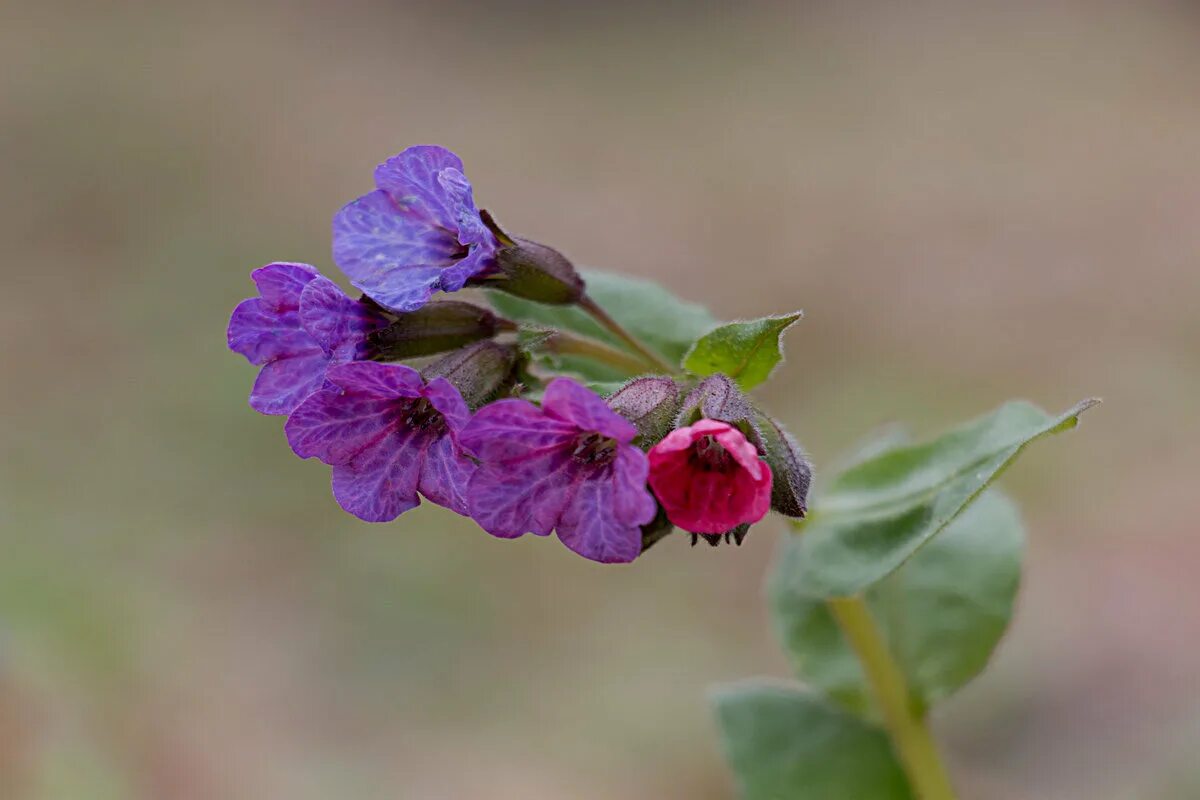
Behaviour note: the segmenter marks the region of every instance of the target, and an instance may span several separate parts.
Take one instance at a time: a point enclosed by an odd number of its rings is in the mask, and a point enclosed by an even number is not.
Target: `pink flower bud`
[[[674,430],[649,451],[649,483],[671,522],[682,529],[696,533],[719,534],[741,525],[759,521],[770,508],[772,477],[771,468],[760,458],[754,445],[735,427],[725,422],[705,418],[692,425]]]

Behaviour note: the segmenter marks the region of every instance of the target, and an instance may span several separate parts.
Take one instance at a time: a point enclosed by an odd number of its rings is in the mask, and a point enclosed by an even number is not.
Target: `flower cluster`
[[[249,401],[259,413],[287,416],[284,432],[294,453],[331,466],[333,495],[342,508],[365,521],[387,522],[426,500],[472,518],[493,537],[556,534],[564,545],[586,558],[605,563],[629,562],[676,526],[710,542],[738,539],[771,508],[793,516],[803,516],[810,469],[800,450],[723,375],[700,379],[669,363],[622,328],[586,294],[586,285],[567,259],[550,247],[506,234],[486,211],[477,208],[459,157],[438,146],[408,148],[375,169],[375,190],[347,204],[333,217],[333,261],[363,295],[355,300],[309,264],[272,263],[251,273],[259,294],[238,304],[228,325],[228,347],[261,368]],[[473,287],[504,292],[527,303],[577,307],[611,334],[607,342],[573,338],[571,332],[517,324],[471,302],[432,300],[433,294]],[[547,374],[543,352],[585,354],[624,369],[631,379],[605,396],[571,377]]]

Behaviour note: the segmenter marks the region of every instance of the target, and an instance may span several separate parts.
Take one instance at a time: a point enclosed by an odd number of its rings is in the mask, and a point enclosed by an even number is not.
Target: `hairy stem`
[[[955,795],[924,716],[915,709],[903,674],[889,650],[864,600],[859,596],[844,598],[832,598],[827,601],[830,610],[860,661],[880,709],[894,750],[908,777],[915,795],[921,800],[954,800]]]
[[[633,350],[650,366],[656,371],[668,374],[673,374],[678,370],[666,362],[659,356],[647,348],[604,311],[597,303],[585,294],[578,302],[578,305],[602,326],[626,344]]]
[[[646,371],[647,365],[642,359],[593,340],[575,337],[557,330],[543,343],[538,346],[542,349],[557,354],[583,356],[604,363],[632,376]]]

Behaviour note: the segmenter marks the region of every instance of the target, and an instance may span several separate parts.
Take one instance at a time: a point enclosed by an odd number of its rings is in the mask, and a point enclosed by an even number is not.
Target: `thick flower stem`
[[[659,356],[647,348],[611,317],[597,304],[589,296],[585,295],[577,302],[578,306],[595,319],[599,324],[621,340],[637,353],[650,366],[656,371],[666,374],[673,374],[678,370],[666,362]]]
[[[546,351],[562,355],[574,355],[586,357],[606,364],[632,376],[645,372],[647,365],[642,359],[599,342],[575,337],[557,330],[543,343],[538,346]]]
[[[954,800],[955,795],[924,716],[915,709],[904,676],[889,650],[864,600],[859,596],[844,598],[832,598],[827,601],[830,610],[861,663],[880,709],[894,750],[907,775],[914,793],[919,800]]]

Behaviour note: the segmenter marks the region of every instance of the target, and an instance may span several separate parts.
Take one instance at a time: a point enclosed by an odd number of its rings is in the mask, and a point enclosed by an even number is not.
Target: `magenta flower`
[[[333,219],[333,258],[352,283],[381,305],[400,312],[413,311],[425,304],[434,291],[457,292],[471,277],[494,270],[498,240],[484,224],[473,200],[471,187],[458,156],[438,146],[412,146],[375,169],[376,190],[348,204]]]
[[[310,394],[322,386],[327,368],[332,365],[366,357],[364,341],[367,334],[388,324],[388,320],[372,307],[349,298],[331,281],[307,264],[277,262],[253,271],[251,275],[259,291],[259,297],[244,300],[234,310],[227,329],[228,347],[262,368],[250,395],[250,406],[262,414],[287,415]]]
[[[649,466],[644,453],[630,443],[637,433],[634,425],[608,408],[601,398],[573,380],[558,377],[547,386],[541,408],[520,399],[504,399],[481,408],[462,433],[462,443],[481,463],[469,486],[470,515],[488,532],[502,538],[516,538],[528,532],[543,536],[556,529],[560,540],[570,549],[587,558],[604,563],[630,562],[641,553],[641,526],[652,521],[657,506],[645,485]]]
[[[333,496],[345,511],[370,522],[387,522],[420,504],[418,491],[432,502],[466,515],[465,489],[476,466],[460,447],[459,433],[471,415],[459,391],[443,377],[425,382],[417,371],[404,365],[365,361],[338,365],[328,369],[326,387],[311,395],[292,412],[284,428],[294,453],[304,458],[315,457],[332,467]]]
[[[702,419],[692,425],[674,430],[649,451],[649,483],[671,522],[683,530],[704,534],[723,533],[743,524],[751,524],[760,520],[770,508],[772,477],[771,469],[759,456],[756,449],[737,428],[725,422],[711,419]]]

